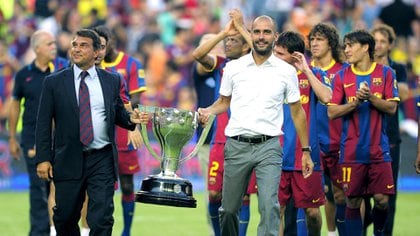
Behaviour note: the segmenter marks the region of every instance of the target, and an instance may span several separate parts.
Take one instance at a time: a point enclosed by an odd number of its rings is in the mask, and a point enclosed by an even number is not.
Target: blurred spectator
[[[391,26],[395,31],[396,35],[406,38],[413,35],[413,31],[412,28],[415,21],[418,20],[418,17],[414,6],[407,4],[401,0],[394,0],[392,3],[382,8],[379,14],[379,20],[386,24]]]
[[[13,84],[13,80],[14,74],[19,70],[20,66],[19,62],[11,55],[9,53],[7,49],[8,45],[4,39],[0,38],[0,134],[5,133],[5,123],[9,113],[8,113],[10,109],[11,95]]]
[[[50,32],[54,35],[57,36],[62,29],[62,25],[64,18],[65,15],[67,11],[68,7],[67,5],[60,5],[54,12],[52,15],[46,18],[39,21],[38,28],[39,29],[45,30]]]
[[[142,64],[145,66],[146,76],[145,75],[146,82],[148,89],[145,93],[147,93],[157,85],[161,83],[165,80],[166,72],[166,66],[168,59],[165,49],[161,41],[158,33],[148,33],[139,40],[138,45],[137,55]]]
[[[192,56],[193,47],[192,43],[195,39],[192,30],[193,21],[187,19],[183,19],[177,21],[176,32],[175,37],[173,43],[167,46],[166,49],[170,61],[174,62],[178,70],[181,74],[182,78],[188,86],[193,87],[193,83],[191,74],[191,70],[194,60]]]
[[[146,33],[149,33],[149,23],[146,18],[144,14],[139,10],[134,10],[130,13],[129,18],[129,23],[126,29],[127,34],[128,38],[127,43],[127,47],[126,49],[129,54],[134,54],[136,51],[138,42],[142,36]]]
[[[14,6],[14,14],[9,23],[9,29],[11,32],[12,42],[9,49],[10,51],[16,58],[21,59],[27,52],[29,48],[30,42],[30,37],[34,31],[36,26],[36,23],[33,17],[30,16],[26,11],[25,7],[21,4],[17,2]]]
[[[84,27],[93,27],[104,24],[104,20],[108,13],[107,8],[107,0],[79,0],[77,3],[77,9],[79,13],[82,18],[81,26]]]
[[[35,0],[35,4],[34,15],[42,19],[42,18],[46,18],[52,15],[53,15],[53,13],[59,4],[58,0]]]
[[[283,31],[283,27],[284,25],[288,20],[288,19],[290,12],[292,12],[295,2],[294,0],[265,0],[265,5],[266,13],[274,18],[277,24],[277,27],[279,32]],[[260,4],[259,1],[258,4]]]
[[[366,29],[370,30],[371,29],[372,29],[375,24],[378,20],[377,19],[379,14],[381,10],[381,6],[378,4],[376,0],[367,0],[365,1],[358,1],[354,12],[356,18],[362,21]]]

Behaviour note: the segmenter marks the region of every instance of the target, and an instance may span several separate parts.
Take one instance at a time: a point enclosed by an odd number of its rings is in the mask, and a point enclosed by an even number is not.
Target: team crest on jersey
[[[330,81],[334,79],[335,75],[335,73],[334,75],[333,73],[329,75],[329,77]]]
[[[382,99],[382,94],[378,92],[375,92],[374,95],[375,96],[381,99]]]
[[[305,80],[300,80],[299,83],[300,88],[302,88],[303,89],[308,87],[309,86],[309,82],[306,78]]]
[[[307,104],[309,101],[309,96],[305,95],[301,95],[300,98],[301,105],[302,104]]]
[[[140,78],[144,78],[145,77],[145,73],[144,69],[139,69],[138,72],[138,77]]]
[[[381,80],[383,79],[379,77],[377,78],[373,78],[372,83],[373,81],[373,85],[378,86],[382,85],[383,80]]]
[[[331,86],[331,79],[326,76],[324,76],[324,83],[330,86]]]

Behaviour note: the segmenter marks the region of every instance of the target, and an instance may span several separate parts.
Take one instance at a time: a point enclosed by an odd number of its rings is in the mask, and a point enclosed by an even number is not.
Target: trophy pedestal
[[[142,185],[140,190],[136,194],[136,202],[140,202],[145,203],[181,207],[196,208],[196,201],[192,195],[192,184],[188,180],[176,177],[168,177],[160,175],[151,175],[142,181]]]

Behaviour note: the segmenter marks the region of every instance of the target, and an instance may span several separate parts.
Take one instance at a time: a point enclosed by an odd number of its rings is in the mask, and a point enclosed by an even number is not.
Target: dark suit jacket
[[[47,161],[52,162],[54,181],[58,181],[74,179],[80,179],[82,176],[83,164],[83,157],[82,152],[83,146],[80,141],[79,126],[79,109],[77,101],[73,70],[71,66],[46,77],[43,85],[37,117],[36,134],[36,164]],[[118,76],[101,69],[96,69],[99,77],[104,99],[108,131],[107,132],[112,145],[114,161],[114,174],[116,179],[118,175],[118,160],[117,151],[115,143],[115,124],[127,129],[134,130],[136,124],[131,124],[129,114],[125,109],[122,101],[120,97],[120,80]],[[52,120],[55,124],[53,129]],[[54,128],[54,136],[52,131]]]

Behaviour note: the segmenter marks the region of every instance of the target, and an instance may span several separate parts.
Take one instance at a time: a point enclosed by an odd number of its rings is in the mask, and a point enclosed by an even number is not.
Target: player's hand
[[[231,36],[233,36],[239,33],[236,29],[234,25],[232,20],[230,20],[226,25],[224,29],[223,28],[224,34],[226,37]]]
[[[22,156],[22,152],[20,146],[16,138],[10,138],[9,141],[9,150],[12,157],[16,160],[20,160],[21,154]]]
[[[136,127],[137,128],[133,131],[128,131],[128,140],[127,145],[133,144],[131,145],[136,149],[140,148],[143,142],[139,129]]]
[[[198,108],[199,120],[203,127],[205,127],[207,124],[209,120],[210,115],[212,114],[208,108]]]
[[[420,152],[419,154],[418,152],[417,157],[415,161],[415,164],[414,164],[416,171],[417,174],[420,174]]]
[[[53,179],[53,169],[51,163],[48,161],[44,161],[46,162],[42,162],[38,164],[37,165],[37,173],[38,177],[44,180],[45,180],[49,181]]]
[[[294,65],[297,69],[305,73],[310,70],[309,66],[308,65],[305,57],[304,54],[303,54],[299,52],[294,52],[292,55],[292,56],[295,60]]]
[[[244,23],[242,12],[240,10],[235,8],[235,9],[230,10],[228,14],[229,14],[230,19],[232,19],[235,27],[242,27]]]
[[[371,94],[370,89],[367,83],[368,82],[362,82],[361,84],[360,82],[359,88],[356,92],[356,98],[362,101],[368,101],[370,98]]]
[[[143,111],[140,112],[138,108],[136,108],[132,111],[134,112],[131,112],[130,119],[131,122],[137,124],[147,124],[150,118],[150,116],[147,112]]]
[[[314,163],[313,163],[309,152],[303,152],[302,159],[302,173],[304,178],[307,178],[312,174],[314,166]]]

